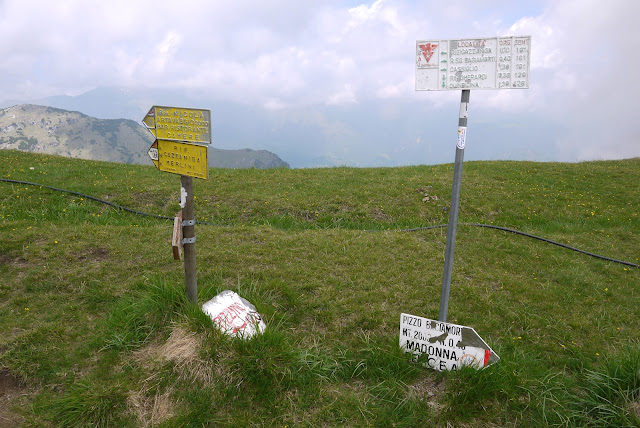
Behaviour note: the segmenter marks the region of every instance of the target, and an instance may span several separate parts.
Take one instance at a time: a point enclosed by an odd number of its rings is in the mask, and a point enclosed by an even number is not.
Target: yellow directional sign
[[[210,110],[173,107],[153,106],[142,121],[149,131],[158,139],[185,142],[207,144],[211,144],[211,117]]]
[[[162,171],[203,179],[208,179],[208,148],[205,146],[158,139],[153,144],[149,150],[148,154],[158,169]]]

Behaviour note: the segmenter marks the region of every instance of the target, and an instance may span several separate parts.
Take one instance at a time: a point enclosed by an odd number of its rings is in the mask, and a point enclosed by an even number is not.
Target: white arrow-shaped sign
[[[417,359],[422,358],[428,366],[439,371],[450,370],[456,370],[463,366],[470,366],[480,369],[499,361],[499,357],[476,332],[473,328],[429,319],[402,313],[400,321],[400,346],[404,351],[413,353]]]

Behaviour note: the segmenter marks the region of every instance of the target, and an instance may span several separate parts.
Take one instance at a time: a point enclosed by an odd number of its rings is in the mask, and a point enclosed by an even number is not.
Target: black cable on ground
[[[638,268],[640,265],[592,253],[555,241],[540,237],[513,229],[492,225],[473,223],[459,223],[459,225],[495,229],[520,235],[538,240],[555,245],[583,254],[596,258]],[[174,217],[163,216],[141,212],[115,204],[105,200],[81,193],[35,183],[0,178],[0,181],[10,183],[35,186],[78,196],[93,200],[130,213],[166,220],[174,220]],[[394,231],[405,232],[411,232],[448,227],[447,223],[441,225],[437,225],[406,229],[397,229]],[[196,221],[197,224],[216,226],[227,226],[200,221]],[[377,232],[385,230],[364,230],[368,232]]]
[[[132,213],[137,215],[146,216],[154,218],[174,221],[173,217],[164,216],[152,214],[134,210],[102,199],[85,194],[77,192],[45,185],[23,181],[4,179],[0,178],[0,181],[4,182],[27,185],[30,185],[70,194],[85,198],[108,205],[117,209]],[[195,223],[215,226],[223,226],[210,223],[198,221]]]
[[[0,177],[0,181],[11,183],[35,186],[78,196],[99,202],[113,207],[118,209],[139,215],[149,216],[155,218],[162,219],[173,220],[173,218],[165,216],[156,215],[142,212],[138,211],[118,205],[108,201],[104,200],[85,194],[77,192],[45,185],[34,183],[22,181],[6,179],[1,179]]]
[[[633,267],[640,267],[640,265],[625,261],[615,259],[593,253],[570,246],[562,243],[537,236],[516,230],[499,226],[474,223],[459,223],[459,225],[495,229],[512,233],[524,236],[562,247],[583,254],[593,257]],[[445,224],[443,225],[439,225],[399,230],[405,232],[411,232],[430,229],[446,227],[449,226]]]
[[[640,267],[640,265],[603,256],[576,248],[559,242],[540,237],[530,234],[512,229],[507,228],[498,226],[482,224],[470,223],[463,224],[466,225],[478,227],[495,229],[513,233],[535,239],[565,248],[583,254],[593,257],[609,261],[614,262],[633,267]]]

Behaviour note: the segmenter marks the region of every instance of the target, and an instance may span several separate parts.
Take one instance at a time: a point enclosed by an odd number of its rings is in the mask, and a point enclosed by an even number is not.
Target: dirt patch
[[[90,256],[96,260],[104,260],[108,258],[110,254],[110,251],[105,248],[100,247],[96,248],[90,250]]]
[[[316,218],[316,212],[302,211],[296,211],[294,215],[296,218],[303,219],[307,221],[314,221]]]
[[[145,205],[151,205],[157,201],[157,195],[154,194],[149,192],[139,192],[137,193],[133,193],[132,197],[136,202],[141,203]]]
[[[379,221],[388,221],[390,217],[381,209],[377,208],[376,208],[371,211],[371,216],[374,220]]]
[[[21,390],[23,387],[23,385],[19,378],[15,377],[8,369],[2,368],[0,371],[0,396],[3,396],[10,392],[17,390]]]
[[[2,265],[9,264],[9,263],[12,259],[8,255],[4,254],[0,254],[0,265]]]
[[[425,377],[410,385],[409,395],[423,401],[437,414],[442,410],[444,406],[438,402],[438,398],[445,392],[445,385],[443,381],[437,381],[429,377]]]
[[[6,254],[0,254],[0,265],[12,265],[16,267],[23,268],[28,266],[29,264],[28,260],[25,259],[21,257],[16,258],[12,258],[12,257]]]
[[[631,407],[630,412],[635,415],[635,416],[639,421],[640,419],[640,401],[636,401],[632,403],[631,402]]]
[[[24,268],[29,266],[29,261],[24,258],[20,257],[13,260],[13,265],[19,268]]]
[[[22,421],[22,417],[14,412],[12,409],[14,402],[21,396],[25,394],[26,387],[22,381],[11,373],[8,369],[2,368],[0,371],[0,427],[10,427],[19,426]]]
[[[102,261],[108,259],[110,255],[109,249],[102,247],[94,247],[96,248],[91,248],[86,251],[82,253],[76,253],[75,256],[78,260],[83,261],[87,260],[98,261]]]

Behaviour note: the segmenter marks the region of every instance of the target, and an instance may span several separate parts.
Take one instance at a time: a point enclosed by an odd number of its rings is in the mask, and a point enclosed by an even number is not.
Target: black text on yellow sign
[[[208,152],[206,146],[182,143],[165,140],[156,140],[157,144],[158,158],[157,168],[162,171],[203,179],[208,179]]]
[[[187,108],[171,107],[153,106],[142,121],[149,131],[153,134],[155,138],[167,140],[190,142],[205,144],[211,144],[211,114],[209,110]]]

